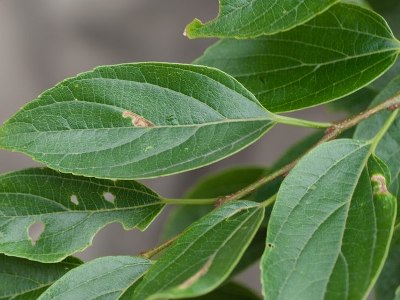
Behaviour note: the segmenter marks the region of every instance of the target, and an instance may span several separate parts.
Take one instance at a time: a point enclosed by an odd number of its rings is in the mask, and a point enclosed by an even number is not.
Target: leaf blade
[[[169,247],[163,255],[149,271],[135,292],[135,297],[139,299],[158,299],[169,298],[173,299],[199,296],[207,293],[222,283],[233,269],[260,226],[265,211],[259,204],[246,201],[239,201],[224,205],[193,224],[173,245]]]
[[[100,67],[94,70],[66,80],[43,94],[26,106],[0,128],[0,147],[10,150],[24,153],[54,169],[67,173],[93,177],[118,179],[148,178],[173,174],[204,166],[237,152],[257,140],[274,125],[273,116],[258,103],[257,99],[232,77],[216,69],[189,65],[154,63],[139,63],[122,65]]]
[[[262,0],[249,0],[245,1],[231,0],[220,0],[219,14],[217,18],[204,24],[196,19],[189,24],[185,30],[185,34],[190,38],[212,37],[229,38],[253,38],[262,35],[269,35],[288,30],[308,21],[338,2],[338,0],[331,0],[313,1],[305,0],[296,2],[285,0],[278,2],[266,2]]]
[[[305,24],[288,31],[272,36],[266,36],[251,40],[223,40],[210,47],[195,63],[219,68],[236,78],[250,90],[268,110],[275,112],[291,111],[314,106],[341,98],[367,85],[387,70],[395,61],[399,53],[400,45],[393,35],[383,18],[371,11],[357,6],[342,3],[334,6],[326,12],[322,14]],[[350,44],[355,47],[345,47]]]
[[[69,272],[61,278],[39,297],[40,300],[58,299],[98,299],[104,297],[107,299],[121,299],[126,290],[135,284],[139,280],[152,264],[149,260],[137,257],[119,256],[113,257],[105,257],[96,259],[77,268]]]
[[[18,299],[16,300],[29,299],[36,299],[52,284],[70,270],[80,265],[82,263],[77,259],[71,257],[59,263],[53,264],[43,264],[23,259],[12,257],[8,257],[4,255],[0,255],[0,299],[4,300]]]
[[[351,140],[338,140],[320,145],[310,152],[301,160],[284,181],[278,194],[278,198],[273,210],[268,228],[267,241],[267,247],[262,260],[262,283],[265,297],[273,299],[322,299],[328,282],[326,275],[332,270],[337,258],[351,197],[370,151],[368,143]],[[339,186],[341,191],[341,197],[337,199],[338,193],[332,192],[326,193],[326,186],[331,187]],[[324,199],[324,207],[319,206],[320,199]],[[324,237],[329,237],[324,247]],[[328,174],[334,174],[333,178],[328,178]],[[279,262],[279,273],[275,267]],[[319,249],[317,253],[311,249]]]
[[[47,169],[29,169],[2,175],[0,177],[0,231],[2,235],[0,242],[0,252],[10,255],[21,257],[43,262],[56,262],[75,252],[81,251],[89,246],[95,234],[106,225],[113,222],[119,222],[127,229],[137,228],[144,230],[160,212],[164,206],[161,202],[159,196],[139,183],[131,182],[115,182],[104,180],[90,179],[63,174]],[[44,230],[34,243],[32,237],[28,230],[34,224],[42,223]]]

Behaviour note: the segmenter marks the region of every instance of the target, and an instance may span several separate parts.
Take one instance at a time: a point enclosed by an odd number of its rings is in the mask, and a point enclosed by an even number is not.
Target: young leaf
[[[52,299],[67,300],[86,299],[84,300],[99,299],[106,299],[110,300],[125,299],[133,299],[126,296],[126,291],[138,282],[151,265],[151,261],[143,258],[123,256],[116,256],[114,257],[105,257],[96,259],[85,264],[69,272],[60,279],[54,284],[43,294],[39,298],[39,300],[48,300]]]
[[[185,34],[190,38],[212,37],[233,38],[253,38],[262,35],[268,35],[287,30],[306,22],[327,9],[340,0],[303,0],[299,1],[285,0],[276,1],[254,0],[220,0],[219,14],[217,18],[203,25],[197,18],[186,27]]]
[[[252,40],[223,40],[208,49],[195,63],[216,67],[228,73],[236,78],[257,96],[264,107],[275,112],[292,111],[321,104],[341,98],[367,85],[387,70],[395,61],[400,50],[400,43],[394,37],[384,19],[370,10],[361,7],[348,4],[341,3],[334,6],[326,12],[303,25],[286,32],[271,36],[265,36]]]
[[[19,299],[17,300],[28,299],[36,299],[52,284],[70,270],[80,265],[81,261],[75,258],[70,257],[59,263],[53,264],[43,264],[27,260],[14,257],[8,257],[4,255],[0,255],[0,299],[4,300]]]
[[[71,254],[83,250],[89,246],[95,234],[106,225],[113,222],[120,222],[127,229],[137,228],[144,230],[160,212],[163,207],[158,195],[137,182],[99,180],[73,176],[46,169],[29,169],[0,176],[0,252],[9,255],[21,257],[42,262],[57,262]],[[31,231],[36,226],[40,232]]]
[[[395,297],[396,290],[400,285],[400,236],[397,230],[393,239],[391,248],[387,259],[384,267],[375,287],[375,293],[376,299],[383,300],[393,300]]]
[[[229,156],[254,142],[274,125],[273,116],[261,106],[254,96],[233,78],[222,72],[211,68],[187,65],[156,63],[141,63],[100,67],[92,71],[64,81],[43,94],[39,98],[27,105],[3,125],[0,131],[0,147],[25,153],[54,169],[64,172],[101,178],[127,179],[156,177],[198,168]]]
[[[226,204],[207,215],[189,227],[184,233],[173,245],[169,247],[163,255],[148,272],[141,283],[136,289],[134,299],[148,300],[153,299],[174,299],[200,296],[210,292],[221,284],[229,275],[238,262],[257,231],[263,219],[265,209],[258,203],[246,201],[237,201]]]
[[[395,179],[399,176],[400,172],[400,117],[398,117],[381,140],[375,153],[389,166],[391,173],[391,178]],[[379,130],[383,125],[392,112],[389,111],[383,111],[362,122],[358,125],[354,134],[354,138],[367,140],[372,138]],[[388,84],[386,88],[382,90],[372,102],[371,107],[375,106],[390,98],[400,94],[400,74]]]
[[[371,157],[368,163],[368,169],[364,169],[352,198],[346,224],[346,228],[343,237],[341,249],[333,271],[331,274],[325,297],[325,299],[365,299],[368,295],[376,280],[383,266],[387,256],[392,236],[394,223],[396,217],[397,203],[396,198],[387,192],[386,182],[389,182],[390,172],[382,168],[382,164],[377,157]],[[371,179],[373,185],[371,188]]]
[[[196,297],[196,300],[252,300],[260,300],[260,298],[253,292],[247,288],[234,282],[230,282],[221,286],[217,289],[210,293],[200,297]]]
[[[360,176],[370,152],[370,143],[347,139],[343,139],[322,144],[308,153],[296,166],[284,180],[278,193],[278,197],[273,209],[268,227],[267,246],[261,264],[263,289],[266,299],[322,299],[325,293],[329,278],[340,252],[351,200]]]

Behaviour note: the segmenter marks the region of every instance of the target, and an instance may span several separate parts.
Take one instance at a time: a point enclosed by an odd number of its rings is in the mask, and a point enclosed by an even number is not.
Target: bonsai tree
[[[146,62],[103,66],[63,81],[28,103],[0,127],[0,148],[26,154],[47,167],[22,170],[0,175],[0,299],[188,299],[260,299],[257,294],[233,282],[231,278],[253,263],[260,263],[263,299],[365,299],[375,285],[376,299],[398,299],[400,295],[400,224],[397,208],[400,186],[400,65],[397,61],[400,45],[393,32],[399,32],[400,1],[279,0],[220,0],[219,16],[205,24],[196,19],[186,27],[185,34],[188,38],[221,38],[192,64]],[[314,128],[315,132],[291,148],[273,166],[235,168],[205,177],[180,200],[163,197],[135,180],[165,176],[198,168],[226,158],[260,139],[278,124]],[[109,223],[120,222],[127,231],[134,228],[145,230],[165,207],[171,205],[177,206],[165,226],[165,242],[153,249],[130,256],[103,257],[84,263],[72,255],[87,248],[98,231]],[[349,115],[341,122],[320,122],[295,118],[287,113],[324,104]],[[31,228],[42,226],[40,234],[33,235]]]

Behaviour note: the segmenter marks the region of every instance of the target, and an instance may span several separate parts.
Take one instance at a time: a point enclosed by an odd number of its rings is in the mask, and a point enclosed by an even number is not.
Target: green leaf
[[[274,116],[263,108],[252,94],[230,76],[216,69],[189,65],[154,63],[141,63],[100,67],[92,71],[64,81],[43,94],[39,98],[27,105],[3,125],[0,131],[0,147],[24,153],[56,170],[79,175],[118,179],[146,178],[167,175],[201,167],[231,155],[259,139],[264,133],[274,125]]]
[[[135,182],[91,179],[64,174],[47,169],[29,169],[0,176],[0,252],[9,255],[21,257],[42,262],[56,262],[76,252],[84,250],[90,245],[95,234],[106,225],[113,222],[120,222],[127,229],[138,228],[142,230],[146,229],[163,207],[158,195],[140,184]],[[43,232],[38,236],[34,236],[30,231],[34,225],[41,225]]]
[[[389,167],[391,171],[391,178],[395,178],[399,177],[400,171],[400,118],[398,117],[381,140],[376,151],[377,156],[381,158]],[[354,138],[367,140],[373,138],[383,125],[392,112],[388,111],[383,111],[362,122],[358,125],[354,134]],[[400,75],[399,75],[391,81],[386,88],[382,90],[372,102],[371,107],[378,105],[386,100],[400,94]]]
[[[43,264],[15,257],[8,257],[4,255],[0,255],[0,300],[21,300],[36,299],[52,284],[70,270],[80,265],[81,261],[75,258],[70,257],[59,263],[53,264]]]
[[[267,299],[322,299],[325,294],[330,275],[340,254],[347,217],[349,213],[350,203],[356,189],[356,186],[367,159],[370,154],[370,143],[347,139],[342,139],[322,144],[309,152],[296,166],[285,179],[282,184],[268,224],[267,245],[261,264],[264,295]]]
[[[292,111],[321,104],[341,98],[367,85],[382,74],[396,61],[400,48],[400,44],[394,37],[383,18],[371,11],[358,6],[342,3],[334,6],[326,12],[303,25],[286,32],[271,36],[265,36],[252,40],[223,40],[208,49],[195,63],[219,68],[237,79],[256,95],[264,107],[275,112]]]
[[[327,9],[340,0],[318,0],[320,1],[308,0],[295,1],[289,0],[272,1],[258,0],[220,0],[219,14],[217,18],[203,25],[197,18],[186,27],[185,33],[189,38],[212,37],[235,38],[253,38],[262,35],[268,35],[287,30],[306,22]]]
[[[396,289],[400,286],[400,236],[398,231],[394,237],[390,251],[382,272],[378,280],[376,285],[375,290],[376,299],[381,300],[394,300],[395,296]]]
[[[382,14],[392,28],[395,34],[398,35],[400,34],[400,23],[399,19],[400,9],[400,2],[397,0],[368,0],[368,1],[371,5],[378,13]]]
[[[254,182],[267,172],[266,168],[256,167],[239,167],[222,171],[205,177],[201,180],[192,188],[188,192],[185,197],[189,199],[200,199],[215,198],[233,193],[245,187]],[[169,239],[182,232],[194,222],[213,210],[214,206],[210,205],[208,206],[178,206],[171,214],[164,227],[163,235],[164,239]],[[262,201],[269,198],[266,196]]]
[[[137,257],[119,256],[113,257],[105,257],[96,259],[70,271],[49,288],[39,299],[44,300],[56,299],[63,300],[70,300],[83,299],[87,300],[94,299],[106,299],[110,300],[119,299],[130,299],[125,296],[125,292],[140,279],[152,264],[149,260]]]
[[[329,107],[335,112],[339,112],[343,111],[351,115],[354,115],[366,110],[369,106],[374,98],[377,96],[378,92],[374,89],[369,86],[356,92],[336,101],[329,103]]]
[[[368,295],[376,280],[383,266],[388,253],[393,231],[397,208],[397,202],[396,198],[387,192],[386,184],[381,185],[389,181],[390,174],[376,157],[371,157],[368,163],[368,169],[364,169],[352,198],[346,224],[346,228],[343,237],[341,249],[329,282],[325,296],[325,299],[365,299]]]
[[[252,300],[260,300],[260,298],[253,292],[247,288],[234,282],[230,282],[220,287],[214,291],[210,293],[200,297],[196,297],[196,300]]]
[[[136,289],[134,299],[173,299],[199,296],[208,293],[220,285],[229,275],[238,262],[259,228],[264,216],[264,208],[258,203],[246,201],[235,201],[222,206],[204,217],[189,227],[179,239],[171,246],[165,252],[145,276],[142,282]]]

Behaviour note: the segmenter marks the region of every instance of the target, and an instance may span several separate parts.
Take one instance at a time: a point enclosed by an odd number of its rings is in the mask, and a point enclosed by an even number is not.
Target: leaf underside
[[[87,300],[102,299],[114,300],[121,299],[132,299],[130,294],[130,288],[138,282],[151,265],[151,261],[138,257],[118,256],[99,258],[89,262],[69,272],[60,279],[47,290],[38,300],[70,300],[83,299]]]
[[[342,3],[334,6],[327,11],[308,22],[289,31],[270,36],[265,36],[251,40],[223,40],[210,47],[195,63],[218,68],[233,76],[254,93],[264,107],[273,112],[280,112],[291,111],[318,105],[341,98],[365,86],[378,77],[393,65],[398,55],[400,47],[399,43],[395,38],[383,18],[371,11],[358,6]]]
[[[76,252],[81,251],[88,247],[96,233],[109,223],[119,222],[127,229],[137,228],[144,230],[160,212],[163,207],[158,195],[139,183],[126,181],[119,181],[115,182],[107,180],[91,179],[64,174],[47,169],[29,169],[0,176],[0,252],[9,255],[21,257],[43,262],[56,262]],[[35,242],[28,230],[35,224],[43,225],[43,231]]]
[[[178,240],[170,247],[166,251],[145,276],[142,282],[136,289],[134,299],[174,299],[200,296],[208,293],[220,285],[230,274],[258,230],[264,215],[264,210],[258,203],[246,201],[237,201],[225,205],[212,212],[190,226]]]
[[[0,147],[10,150],[24,153],[56,170],[79,175],[116,179],[148,178],[172,174],[200,167],[224,158],[238,151],[259,139],[264,133],[274,125],[273,116],[261,106],[253,95],[234,79],[225,73],[211,68],[187,65],[158,63],[140,63],[100,67],[92,71],[64,81],[46,92],[24,107],[0,128]]]
[[[323,299],[330,276],[340,252],[351,199],[369,153],[370,144],[353,140],[343,139],[322,144],[307,154],[297,165],[283,182],[271,215],[267,237],[267,246],[261,264],[263,289],[266,299]]]

